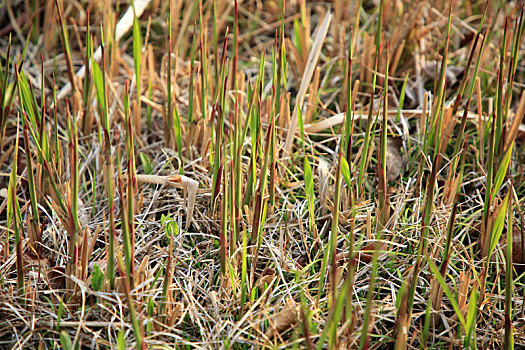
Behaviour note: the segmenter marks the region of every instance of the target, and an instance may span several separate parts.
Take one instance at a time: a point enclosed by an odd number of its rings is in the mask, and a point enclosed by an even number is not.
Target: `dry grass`
[[[453,0],[451,7],[442,1],[285,1],[245,1],[135,0],[137,22],[118,23],[128,8],[128,2],[69,0],[19,0],[0,4],[0,223],[0,347],[29,348],[307,348],[505,348],[525,346],[524,302],[525,226],[524,136],[525,84],[522,3]],[[105,48],[93,56],[99,65],[85,65],[102,42]]]

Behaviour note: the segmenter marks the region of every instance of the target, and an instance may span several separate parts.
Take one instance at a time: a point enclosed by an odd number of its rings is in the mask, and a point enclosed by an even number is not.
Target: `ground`
[[[518,348],[525,343],[523,265],[525,261],[525,170],[524,18],[522,1],[315,1],[137,0],[133,1],[13,0],[0,5],[0,346],[7,348],[204,348],[208,349],[327,348]]]

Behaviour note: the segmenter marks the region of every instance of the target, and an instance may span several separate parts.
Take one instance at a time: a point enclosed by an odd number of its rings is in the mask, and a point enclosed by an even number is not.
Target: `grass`
[[[0,4],[0,112],[0,346],[15,348],[97,348],[358,349],[519,348],[525,345],[524,323],[525,135],[524,7],[520,2],[452,0],[448,2],[352,1],[317,2],[190,0],[111,2],[26,0]]]

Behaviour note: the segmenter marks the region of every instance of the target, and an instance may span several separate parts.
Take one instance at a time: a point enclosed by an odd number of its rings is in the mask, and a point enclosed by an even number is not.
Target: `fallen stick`
[[[306,92],[311,80],[320,55],[322,46],[326,37],[331,22],[332,16],[331,12],[327,12],[325,17],[317,32],[315,39],[310,51],[302,78],[298,94],[297,94],[295,106],[293,112],[291,123],[289,128],[284,147],[285,151],[290,151],[295,135],[298,123],[298,109],[302,108]]]
[[[314,123],[304,125],[304,131],[310,133],[315,133],[323,131],[331,128],[338,125],[342,124],[344,120],[345,113],[340,113]],[[406,118],[411,118],[420,117],[423,115],[423,111],[419,109],[420,110],[403,110],[401,111]],[[478,114],[469,112],[466,118],[477,123],[479,119]],[[359,119],[367,120],[369,115],[363,114],[355,113],[354,118]],[[521,124],[519,127],[519,133],[524,134],[525,132],[525,125]],[[389,117],[397,115],[397,110],[392,110],[388,112]],[[485,121],[487,120],[487,116],[482,116],[481,120]],[[458,111],[457,115],[460,116],[463,114],[463,111]]]

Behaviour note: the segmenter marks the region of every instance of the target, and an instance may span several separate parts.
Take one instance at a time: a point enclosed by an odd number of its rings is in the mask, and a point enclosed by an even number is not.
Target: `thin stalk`
[[[513,241],[514,237],[513,232],[514,223],[513,197],[511,194],[509,197],[507,226],[506,248],[505,279],[505,326],[504,345],[504,349],[509,350],[514,349],[514,343],[512,319],[513,310],[512,306],[513,286],[513,275],[512,277],[513,269]],[[511,185],[510,191],[514,193],[514,189]]]
[[[30,195],[31,209],[34,222],[39,229],[40,223],[36,190],[34,174],[33,165],[30,146],[28,121],[26,113],[24,111],[24,128],[23,132],[25,148],[25,154],[27,170],[27,174],[28,184]]]
[[[173,247],[173,242],[174,238],[173,235],[170,235],[170,241],[168,251],[167,262],[166,267],[164,271],[163,286],[160,304],[159,309],[159,313],[162,317],[165,312],[168,299],[168,295],[169,289],[171,282],[171,271]]]
[[[228,77],[226,73],[226,54],[228,31],[227,27],[223,48],[223,52],[221,60],[221,75],[220,80],[221,84],[217,91],[214,105],[213,106],[211,114],[210,123],[215,126],[213,122],[217,113],[219,117],[216,124],[217,126],[215,132],[215,143],[213,151],[213,167],[211,208],[215,209],[216,202],[219,192],[221,182],[220,175],[222,175],[222,170],[221,150],[224,122],[223,118],[224,106],[222,102],[227,89],[226,89]]]
[[[337,287],[336,283],[337,279],[337,265],[336,252],[339,235],[339,215],[340,209],[341,187],[342,180],[341,177],[341,164],[344,154],[341,142],[339,143],[338,164],[336,172],[334,204],[330,237],[329,246],[329,260],[331,263],[331,269],[332,274],[331,279],[331,298],[332,302],[331,313],[337,315],[336,319],[340,319],[342,313],[343,305],[339,305],[336,303],[337,299],[343,299],[346,295],[345,287],[347,289],[347,284],[343,284],[343,289],[339,294],[339,298],[337,298]],[[333,348],[335,345],[335,333],[332,333],[328,347]],[[337,323],[333,323],[334,328],[337,328]]]
[[[74,76],[75,74],[73,66],[71,59],[71,51],[69,42],[67,26],[63,17],[62,9],[60,5],[58,0],[55,0],[55,4],[58,12],[60,28],[60,35],[63,48],[66,60],[67,69],[70,83],[75,97],[77,94],[77,88],[75,78]]]
[[[16,136],[14,157],[9,180],[7,208],[7,221],[13,228],[15,236],[16,265],[17,281],[17,294],[19,298],[19,302],[24,306],[25,300],[21,297],[25,294],[24,275],[23,239],[23,238],[21,213],[17,193],[17,188],[18,184],[17,179],[17,173],[18,155],[19,149],[18,145],[19,141],[19,121],[20,117],[18,113],[17,118],[17,131]],[[6,235],[6,243],[8,243],[8,235]]]
[[[172,85],[172,37],[171,16],[172,0],[169,0],[169,14],[167,20],[167,34],[166,51],[168,52],[167,69],[167,97],[165,113],[164,124],[164,131],[165,137],[164,136],[165,146],[170,147],[174,146],[174,141],[171,136],[171,131],[174,130],[173,117]]]
[[[126,267],[128,275],[130,279],[130,284],[134,289],[134,275],[135,269],[134,264],[135,226],[134,221],[136,202],[137,185],[135,165],[134,137],[132,121],[130,113],[130,109],[128,98],[129,84],[127,81],[126,86],[126,92],[124,96],[125,121],[126,135],[127,171],[127,184],[126,188],[127,210],[127,214],[124,215],[125,210],[122,209],[123,217],[123,230],[124,250],[126,261]],[[121,195],[123,198],[123,191]]]
[[[207,41],[205,36],[206,30],[204,24],[202,8],[202,0],[200,0],[199,5],[199,19],[200,27],[201,65],[201,112],[203,116],[207,115],[207,93],[208,88],[207,84],[208,70],[208,57]]]
[[[227,251],[227,235],[228,225],[227,214],[229,203],[229,199],[227,187],[226,174],[222,178],[222,188],[221,217],[220,215],[221,220],[220,245],[220,251],[221,271],[221,275],[225,276],[227,271],[226,269],[228,252]],[[224,145],[222,145],[221,152],[224,152]],[[223,159],[225,157],[220,157]]]
[[[265,196],[266,184],[268,180],[269,154],[271,146],[271,137],[274,127],[274,123],[272,122],[269,127],[266,136],[266,146],[264,156],[263,166],[260,170],[259,184],[257,192],[255,205],[253,222],[252,226],[251,239],[252,244],[259,242],[259,231],[263,214],[264,209],[263,200]]]
[[[379,204],[378,211],[379,215],[378,226],[378,233],[383,231],[383,229],[388,222],[390,209],[388,202],[387,179],[387,172],[386,163],[387,155],[388,111],[388,91],[389,69],[388,71],[389,63],[389,47],[387,44],[385,68],[384,89],[383,94],[384,98],[383,103],[383,115],[379,146],[378,179],[378,194]]]
[[[143,340],[143,334],[140,324],[139,318],[137,314],[136,309],[135,303],[132,293],[132,288],[130,284],[130,276],[128,276],[125,270],[124,263],[120,255],[117,257],[118,261],[118,266],[120,271],[122,275],[126,275],[127,278],[124,278],[124,283],[125,291],[128,302],[129,312],[134,335],[136,343],[136,349],[141,350],[145,350],[146,346]]]
[[[364,184],[363,183],[366,173],[366,169],[368,165],[369,157],[368,158],[372,135],[375,130],[375,122],[372,122],[375,89],[376,85],[377,74],[379,55],[379,51],[376,51],[376,55],[374,67],[374,73],[370,93],[370,98],[368,116],[368,122],[363,143],[363,150],[361,156],[358,175],[357,194],[357,198],[362,198]]]
[[[70,187],[67,210],[67,214],[69,219],[68,234],[69,232],[69,262],[66,269],[67,273],[76,275],[76,268],[78,263],[79,253],[79,246],[77,242],[80,230],[80,226],[78,216],[79,209],[78,205],[79,183],[78,150],[78,130],[76,117],[72,116],[69,111],[69,105],[66,100],[66,109],[68,117],[69,156],[70,158]]]
[[[430,223],[432,215],[434,194],[437,175],[441,159],[441,152],[436,153],[432,165],[432,170],[427,182],[427,185],[425,193],[425,201],[421,215],[422,217],[421,234],[418,246],[416,262],[413,270],[413,274],[409,291],[408,300],[408,317],[409,323],[411,319],[415,293],[418,282],[419,275],[422,265],[423,258],[426,253],[427,247],[427,239],[429,232]],[[441,139],[439,137],[435,139],[435,146],[437,149]],[[441,105],[441,111],[440,115],[442,115],[443,105]]]

